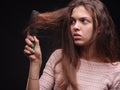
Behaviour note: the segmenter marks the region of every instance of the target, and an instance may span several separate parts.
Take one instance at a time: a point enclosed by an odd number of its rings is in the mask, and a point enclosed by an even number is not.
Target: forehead
[[[91,14],[83,7],[85,6],[78,6],[74,8],[71,15],[73,17],[86,17],[91,18]]]

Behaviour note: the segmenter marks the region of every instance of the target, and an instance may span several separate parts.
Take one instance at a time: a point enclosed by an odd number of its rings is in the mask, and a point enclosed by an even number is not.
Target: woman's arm
[[[39,65],[36,65],[32,63],[31,62],[30,66],[28,79],[27,84],[26,90],[39,90],[39,84],[40,86],[39,81],[39,73],[40,69]]]
[[[24,52],[28,57],[30,61],[29,75],[28,78],[27,85],[26,89],[29,90],[39,90],[40,85],[39,80],[39,75],[41,67],[42,61],[41,48],[40,50],[39,40],[35,37],[29,35],[31,31],[31,30],[36,29],[50,29],[57,30],[56,28],[60,27],[61,28],[62,28],[62,24],[68,8],[67,7],[62,9],[61,9],[51,12],[40,13],[37,17],[34,18],[30,25],[26,28],[25,32],[27,33],[25,34],[28,34],[25,40],[26,41],[26,45],[24,51]],[[33,46],[32,42],[35,42],[36,46],[35,45],[35,49],[32,49],[32,44]]]
[[[39,84],[40,86],[39,81],[39,74],[42,63],[42,56],[40,46],[39,44],[39,40],[34,36],[27,35],[26,40],[25,38],[26,44],[24,51],[25,55],[27,55],[30,61],[29,75],[28,78],[26,90],[39,90]],[[35,48],[33,50],[32,46],[33,48],[33,43],[32,42],[36,43],[35,44]]]

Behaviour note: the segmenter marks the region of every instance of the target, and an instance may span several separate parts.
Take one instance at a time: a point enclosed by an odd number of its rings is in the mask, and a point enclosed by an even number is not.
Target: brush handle
[[[34,11],[33,9],[31,14],[29,23],[31,23],[35,16],[36,17],[39,13],[39,12],[35,10]],[[33,36],[37,36],[38,31],[36,30],[38,29],[33,29],[30,31],[30,35]],[[35,49],[35,42],[34,41],[32,42],[33,46],[32,49]]]
[[[34,51],[35,47],[35,42],[33,40],[32,45],[33,43],[32,47],[33,46],[32,48]]]

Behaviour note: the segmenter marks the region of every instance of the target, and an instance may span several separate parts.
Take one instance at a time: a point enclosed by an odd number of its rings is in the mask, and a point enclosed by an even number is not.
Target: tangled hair
[[[80,65],[80,59],[78,59],[82,56],[81,53],[81,49],[80,45],[79,47],[74,44],[70,30],[70,19],[72,12],[75,7],[82,6],[89,12],[93,20],[93,35],[91,40],[90,43],[94,43],[95,47],[95,53],[99,59],[103,62],[111,62],[119,61],[120,57],[120,47],[115,29],[115,26],[113,21],[105,5],[99,0],[73,0],[73,1],[69,3],[69,5],[65,8],[60,9],[56,11],[43,13],[39,14],[38,16],[34,18],[31,24],[27,27],[26,31],[29,32],[30,32],[30,30],[34,28],[39,29],[45,29],[61,30],[62,34],[62,58],[57,62],[55,66],[60,62],[62,65],[62,71],[63,69],[62,77],[59,81],[59,86],[60,86],[62,90],[67,90],[68,86],[71,85],[73,89],[74,90],[78,90],[76,76],[76,71]]]
[[[25,33],[29,33],[30,32],[34,29],[35,31],[35,29],[40,30],[48,30],[48,29],[52,30],[56,30],[60,29],[58,30],[62,29],[63,25],[64,16],[65,16],[67,9],[67,7],[63,8],[62,8],[58,10],[49,12],[40,13],[33,18],[32,19],[28,26],[26,27],[25,32]]]

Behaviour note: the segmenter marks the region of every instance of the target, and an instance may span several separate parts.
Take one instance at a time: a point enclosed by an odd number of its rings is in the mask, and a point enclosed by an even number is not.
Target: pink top
[[[113,65],[110,63],[101,63],[93,62],[81,59],[81,64],[80,68],[77,73],[77,81],[79,90],[120,90],[120,62],[116,62],[115,65]],[[48,61],[46,64],[46,66],[42,75],[39,81],[40,81],[40,90],[52,90],[53,87],[54,89],[55,90],[61,90],[58,85],[57,83],[60,77],[61,70],[61,66],[60,62],[56,67],[54,72],[54,66],[56,62],[60,59],[61,55],[61,49],[59,49],[54,52],[53,52]],[[66,90],[73,90],[70,87]]]

